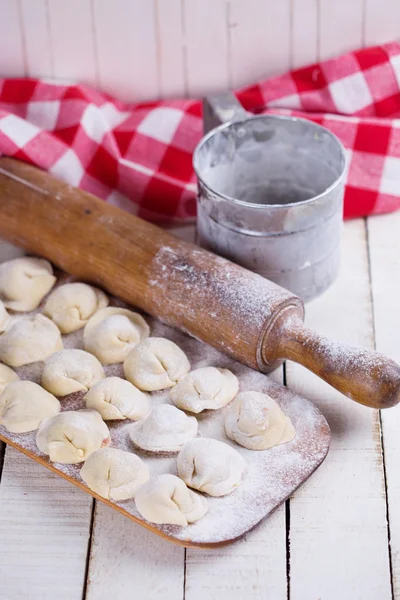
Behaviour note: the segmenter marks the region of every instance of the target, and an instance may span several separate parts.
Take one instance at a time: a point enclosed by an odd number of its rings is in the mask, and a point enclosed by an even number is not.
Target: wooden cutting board
[[[186,352],[193,369],[207,365],[228,368],[239,377],[240,391],[253,390],[266,392],[273,397],[292,420],[296,433],[295,441],[264,451],[250,451],[239,446],[225,437],[223,422],[227,408],[217,411],[207,411],[197,416],[199,423],[199,435],[219,439],[229,444],[242,454],[248,464],[248,471],[241,485],[231,494],[221,498],[208,497],[209,511],[205,517],[185,528],[174,526],[159,526],[144,521],[136,510],[134,500],[119,502],[108,501],[91,492],[80,478],[79,473],[82,465],[64,465],[51,463],[46,456],[40,453],[35,444],[35,432],[23,434],[11,434],[0,424],[0,439],[12,446],[126,516],[164,538],[183,546],[210,548],[229,544],[240,538],[257,525],[290,496],[320,465],[329,451],[330,433],[326,420],[317,408],[310,402],[286,388],[275,383],[267,376],[227,357],[211,347],[167,326],[156,319],[144,315],[150,326],[152,336],[166,337],[177,344]],[[128,451],[135,451],[148,464],[151,474],[171,473],[176,474],[176,455],[156,456],[135,449],[129,440],[128,431],[131,421],[108,421],[113,446]],[[40,383],[43,362],[16,369],[21,378]],[[75,393],[61,399],[62,410],[75,410],[84,407],[83,393]],[[83,348],[83,329],[63,337],[64,348]],[[152,393],[153,404],[170,403],[168,391]],[[106,374],[124,377],[122,364],[105,367]],[[128,306],[115,299],[111,299],[111,305]],[[67,280],[63,276],[58,282]]]

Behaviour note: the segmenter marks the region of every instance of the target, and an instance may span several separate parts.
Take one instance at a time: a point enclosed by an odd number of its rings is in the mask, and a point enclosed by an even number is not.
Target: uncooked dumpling
[[[10,318],[9,314],[8,314],[3,302],[0,299],[0,333],[4,332],[9,322]]]
[[[55,353],[46,360],[42,375],[42,386],[56,396],[64,396],[76,392],[82,391],[86,392],[99,381],[105,377],[104,371],[98,359],[89,353],[78,349],[68,349]]]
[[[265,450],[290,441],[294,439],[295,433],[291,420],[283,412],[275,401],[269,396],[260,392],[248,391],[239,394],[229,408],[225,419],[225,428],[227,436],[242,446],[252,450]]]
[[[229,403],[237,394],[239,387],[239,383],[237,378],[232,372],[227,369],[212,367],[203,367],[190,372],[171,390],[170,395],[172,401],[178,408],[189,411],[193,413],[199,413],[207,409],[215,410],[223,407]]]
[[[177,477],[171,474],[163,474],[156,477],[152,478],[138,490],[135,497],[135,501],[137,509],[143,518],[152,523],[185,526],[198,520],[206,514],[208,510],[208,502],[204,497],[188,489],[184,482]]]
[[[56,415],[60,412],[60,403],[53,395],[49,393],[40,386],[30,381],[16,381],[9,384],[0,396],[0,423],[4,425],[8,431],[15,433],[22,433],[36,430],[44,419],[48,419]]]
[[[2,393],[6,386],[10,383],[14,381],[18,381],[19,379],[18,375],[9,367],[1,363],[0,364],[0,394]]]
[[[100,309],[105,308],[108,304],[108,298],[104,292],[87,284],[77,282],[62,285],[52,292],[48,298],[43,309],[43,313],[51,319],[59,328],[63,334],[71,333],[84,327],[90,318]]]
[[[145,419],[131,425],[129,429],[130,438],[137,447],[152,452],[178,452],[186,441],[197,436],[198,423],[195,417],[190,417],[175,407],[170,405],[163,404],[155,407]]]
[[[108,428],[97,411],[84,409],[77,411],[65,411],[50,419],[44,420],[40,426],[36,438],[36,442],[40,451],[49,456],[51,461],[64,464],[76,464],[85,461],[95,451],[110,444],[110,436]]]
[[[148,338],[143,341],[130,352],[124,363],[124,370],[126,378],[140,389],[150,391],[161,390],[167,388],[172,387],[190,371],[190,364],[184,352],[174,343],[166,338]]]
[[[84,398],[87,408],[91,408],[97,410],[101,415],[104,420],[116,420],[129,419],[136,421],[144,418],[150,412],[151,406],[150,396],[137,388],[129,382],[118,377],[110,377],[97,382],[88,392]]]
[[[190,487],[215,497],[223,496],[232,492],[240,483],[246,470],[246,463],[244,459],[239,453],[226,443],[211,438],[196,438],[186,442],[177,459],[178,476]]]
[[[62,349],[63,345],[60,332],[56,325],[48,318],[40,314],[31,316],[21,317],[12,324],[0,337],[0,360],[10,366],[17,367],[44,360],[52,354]]]
[[[149,480],[150,476],[149,470],[146,464],[136,455],[132,453],[113,448],[101,448],[90,455],[86,461],[80,472],[81,477],[90,489],[102,497],[110,500],[121,501],[133,498],[139,487]]]
[[[133,348],[138,345],[140,341],[148,337],[150,330],[148,325],[141,315],[124,308],[113,307],[109,307],[99,311],[90,319],[85,328],[84,333],[84,345],[85,349],[95,355],[100,361],[104,365],[114,364],[119,362],[123,362]]]
[[[51,289],[56,281],[51,264],[47,260],[31,257],[20,257],[0,264],[0,296],[6,307],[16,311],[24,312],[33,310],[37,308],[45,296]]]

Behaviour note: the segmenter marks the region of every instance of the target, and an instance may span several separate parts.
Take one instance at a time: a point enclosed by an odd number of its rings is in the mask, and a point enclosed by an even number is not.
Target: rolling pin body
[[[194,245],[186,243],[153,225],[103,202],[92,195],[67,185],[33,167],[8,158],[0,158],[0,236],[30,252],[47,258],[60,268],[83,280],[97,285],[125,301],[183,330],[253,368],[268,372],[286,358],[303,364],[353,399],[366,405],[380,408],[395,405],[400,397],[400,366],[377,353],[363,349],[349,349],[340,344],[335,345],[303,327],[303,303],[295,295],[258,275]]]

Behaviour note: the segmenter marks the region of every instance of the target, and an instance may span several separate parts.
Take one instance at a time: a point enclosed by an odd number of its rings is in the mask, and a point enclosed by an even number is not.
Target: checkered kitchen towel
[[[196,182],[191,161],[193,151],[202,134],[201,105],[200,100],[179,100],[127,105],[88,87],[28,79],[0,79],[0,152],[37,165],[73,185],[78,186],[112,203],[151,220],[184,220],[195,216]],[[287,113],[304,117],[323,125],[338,136],[346,148],[349,161],[345,195],[345,217],[353,217],[391,211],[400,207],[400,44],[392,43],[383,46],[368,48],[288,73],[238,91],[237,96],[247,110],[256,113]]]

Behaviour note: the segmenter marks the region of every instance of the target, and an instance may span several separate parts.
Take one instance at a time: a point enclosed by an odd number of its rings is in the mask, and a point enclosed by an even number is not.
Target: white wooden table
[[[400,478],[396,455],[400,456],[400,408],[393,408],[381,414],[353,403],[298,365],[287,363],[285,372],[274,373],[276,377],[315,402],[328,419],[332,432],[331,450],[324,464],[298,492],[270,518],[243,540],[229,547],[217,551],[186,550],[159,539],[10,448],[1,448],[0,486],[0,600],[77,600],[83,598],[90,600],[243,600],[247,598],[269,600],[400,600]],[[343,260],[339,279],[327,294],[307,306],[307,322],[322,333],[350,343],[372,346],[400,361],[400,213],[346,223],[343,239]],[[8,249],[0,247],[0,260],[6,260]]]

